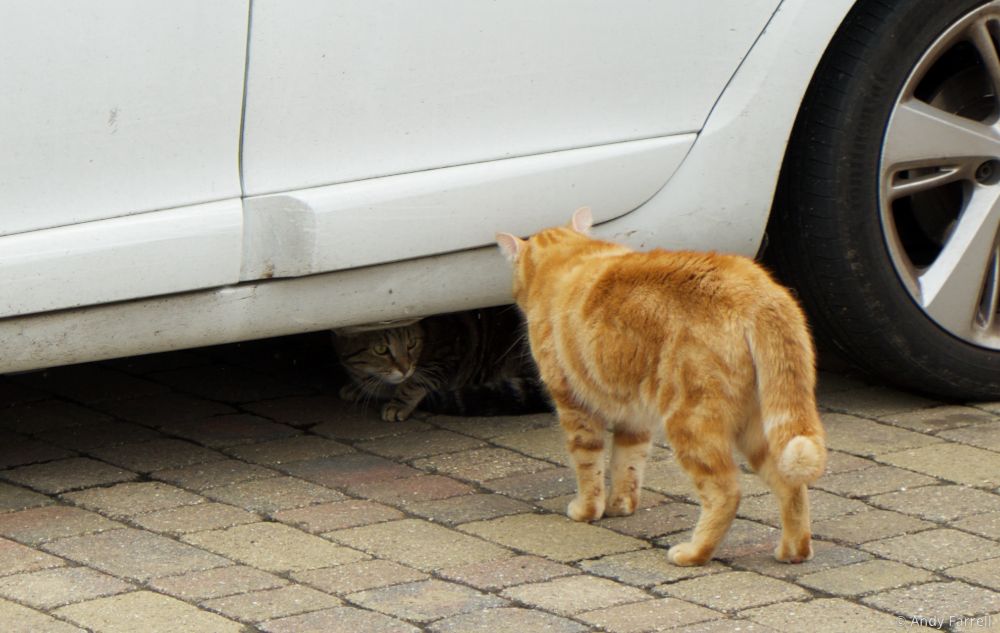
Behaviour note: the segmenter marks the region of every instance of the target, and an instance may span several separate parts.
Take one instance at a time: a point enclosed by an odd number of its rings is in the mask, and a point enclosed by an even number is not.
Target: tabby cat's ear
[[[581,207],[576,210],[572,217],[571,226],[576,232],[584,234],[589,234],[589,231],[593,224],[593,219],[590,207]]]
[[[509,233],[496,233],[496,240],[504,256],[511,262],[515,262],[523,250],[525,242],[519,238]]]

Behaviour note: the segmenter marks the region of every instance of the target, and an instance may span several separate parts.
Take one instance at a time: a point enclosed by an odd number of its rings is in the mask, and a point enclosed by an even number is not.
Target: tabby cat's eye
[[[382,355],[386,354],[388,351],[387,345],[383,344],[378,344],[374,346],[373,350],[375,354]]]

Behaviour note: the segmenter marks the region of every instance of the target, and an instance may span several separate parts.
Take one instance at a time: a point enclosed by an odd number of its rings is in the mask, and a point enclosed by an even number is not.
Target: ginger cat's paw
[[[593,521],[602,517],[604,513],[603,503],[599,503],[593,499],[583,499],[577,498],[568,504],[567,511],[567,516],[576,521],[587,522]]]
[[[672,563],[679,566],[697,566],[705,563],[711,558],[710,553],[705,553],[703,549],[697,548],[692,542],[686,542],[671,546],[667,553],[668,560]]]
[[[633,514],[637,508],[638,504],[638,498],[632,495],[621,495],[608,500],[604,515],[613,517],[624,516],[629,516]]]
[[[807,536],[804,540],[797,544],[787,543],[783,541],[774,549],[774,558],[780,562],[796,564],[811,560],[814,554],[810,540]]]
[[[388,422],[403,422],[409,418],[413,410],[413,408],[401,403],[393,402],[389,402],[382,407],[381,414],[381,420]]]

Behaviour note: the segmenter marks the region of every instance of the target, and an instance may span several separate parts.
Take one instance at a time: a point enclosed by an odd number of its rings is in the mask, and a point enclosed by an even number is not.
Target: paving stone
[[[943,444],[879,455],[880,461],[958,483],[979,487],[994,488],[1000,485],[1000,454],[975,447],[956,444]]]
[[[209,498],[256,512],[269,513],[320,503],[344,500],[345,496],[337,491],[293,477],[276,477],[245,482],[210,489],[203,492]]]
[[[59,400],[45,400],[38,402],[33,402],[9,408],[0,419],[0,427],[16,432],[33,435],[56,429],[65,429],[76,426],[91,425],[111,420],[109,416],[77,404]]]
[[[776,633],[776,629],[757,623],[734,617],[731,617],[668,629],[673,633]],[[793,606],[798,606],[799,603],[789,603]]]
[[[235,620],[257,622],[340,606],[344,603],[329,595],[301,585],[290,585],[280,588],[249,592],[236,595],[203,601],[203,606]]]
[[[1000,512],[994,512],[990,513],[982,514],[967,517],[953,522],[953,527],[968,531],[1000,541]]]
[[[335,396],[321,395],[317,396],[296,396],[249,403],[242,407],[247,410],[280,423],[302,428],[326,422],[334,422],[342,416],[349,405]]]
[[[994,559],[983,560],[947,569],[944,573],[949,576],[987,587],[1000,592],[1000,558]]]
[[[956,581],[950,582],[935,582],[898,589],[872,595],[862,599],[865,603],[900,615],[907,619],[916,618],[933,619],[951,626],[954,618],[983,616],[1000,613],[1000,593]]]
[[[474,489],[468,485],[449,478],[437,475],[421,475],[414,477],[387,481],[364,483],[347,486],[347,490],[353,495],[362,497],[393,506],[406,507],[412,504],[427,501],[448,498],[472,493]]]
[[[360,552],[333,544],[319,537],[307,534],[282,524],[272,523],[255,523],[230,528],[184,535],[183,539],[188,542],[251,566],[277,573],[325,567],[359,560],[366,557]]]
[[[107,488],[95,488],[63,494],[62,499],[115,518],[122,518],[153,511],[200,503],[204,501],[203,497],[161,482],[131,482],[118,484]]]
[[[58,394],[84,404],[141,397],[169,391],[163,385],[95,364],[88,364],[63,367],[21,375],[18,381],[33,387]]]
[[[506,449],[491,447],[464,451],[456,453],[448,453],[420,459],[413,462],[414,467],[427,471],[437,472],[466,480],[480,482],[518,474],[531,473],[551,468],[553,464],[525,456]]]
[[[108,462],[136,472],[147,473],[160,470],[176,468],[223,459],[221,454],[186,441],[171,439],[163,439],[111,447],[104,447],[90,451],[91,455]]]
[[[575,522],[565,517],[548,515],[523,514],[461,525],[461,530],[500,544],[561,562],[568,562],[605,555],[647,548],[648,544],[643,541],[618,534],[607,529],[584,523]]]
[[[936,433],[975,424],[995,421],[998,416],[976,408],[961,406],[940,406],[884,416],[879,420],[898,426],[922,433]]]
[[[233,565],[173,576],[152,579],[149,583],[150,587],[160,592],[188,601],[198,601],[281,587],[288,584],[287,580],[261,570],[241,565]]]
[[[815,482],[814,487],[835,494],[856,498],[898,491],[903,491],[936,483],[936,479],[906,470],[889,466],[880,465],[862,470],[823,476]]]
[[[5,377],[0,377],[0,409],[7,408],[11,408],[16,405],[28,402],[37,401],[46,398],[49,394],[17,384],[10,379]]]
[[[649,528],[654,528],[652,522],[644,522],[638,517],[642,511],[667,503],[671,500],[664,495],[648,490],[643,490],[641,494],[638,507],[632,516],[620,517],[604,517],[595,522],[598,526],[607,527],[626,534],[638,536],[630,532],[640,532],[642,526]],[[533,506],[555,514],[565,514],[567,507],[575,497],[575,493],[546,499],[533,502]],[[676,529],[683,529],[682,525]]]
[[[611,633],[645,633],[651,631],[659,631],[681,625],[719,618],[721,614],[697,605],[672,598],[662,598],[591,611],[579,615],[580,619]]]
[[[113,421],[107,421],[83,426],[76,426],[63,429],[57,429],[40,434],[38,438],[55,445],[75,451],[87,452],[97,448],[153,440],[163,437],[157,432],[136,424]]]
[[[984,423],[947,431],[937,434],[941,438],[975,446],[996,452],[1000,452],[1000,435],[995,428],[1000,425],[1000,421],[995,417],[991,420]]]
[[[727,567],[713,560],[702,566],[681,567],[670,563],[665,550],[659,549],[646,549],[582,561],[579,565],[586,572],[613,579],[627,584],[646,587],[729,570]]]
[[[241,367],[235,367],[222,364],[213,364],[202,367],[189,368],[156,373],[151,375],[155,380],[168,384],[178,390],[213,400],[230,403],[241,403],[304,394],[307,389],[280,381],[269,375]]]
[[[219,503],[201,503],[201,504],[185,506],[158,511],[141,515],[132,519],[134,523],[150,531],[173,534],[181,534],[209,530],[215,530],[260,521],[260,516],[239,508]]]
[[[421,432],[372,440],[356,444],[359,449],[392,459],[407,460],[439,454],[467,450],[480,447],[485,444],[478,439],[444,430],[429,430]]]
[[[659,587],[656,592],[697,603],[716,610],[733,612],[781,601],[798,600],[810,597],[809,593],[793,584],[751,572],[741,571],[732,571],[692,578]]]
[[[508,549],[423,520],[408,519],[331,532],[325,535],[329,539],[379,557],[393,560],[424,571],[464,564],[504,559],[514,555]]]
[[[505,447],[534,458],[566,466],[572,464],[567,450],[565,435],[561,428],[556,423],[554,426],[521,431],[492,438],[492,443]]]
[[[349,607],[338,607],[305,614],[272,620],[259,625],[259,628],[267,633],[420,633],[419,628],[388,616],[366,610]]]
[[[496,608],[455,616],[438,621],[431,625],[428,630],[437,633],[521,633],[537,631],[544,631],[554,633],[581,633],[588,630],[585,626],[571,620],[542,612],[519,608]]]
[[[174,469],[157,470],[150,475],[154,478],[169,482],[185,488],[200,492],[217,487],[278,476],[282,474],[277,471],[231,459],[218,460]]]
[[[809,633],[836,633],[870,631],[885,631],[896,630],[899,626],[899,621],[894,617],[866,607],[837,598],[812,600],[808,602],[784,603],[776,604],[746,611],[743,615],[759,623],[785,633],[800,633],[803,629],[803,623],[808,623]]]
[[[527,503],[496,494],[465,494],[445,499],[405,504],[405,509],[410,513],[441,523],[452,525],[502,516],[529,512],[532,508]]]
[[[942,441],[930,435],[915,432],[849,415],[833,414],[824,414],[822,418],[827,434],[827,445],[831,448],[860,456],[872,456],[895,452],[902,450],[938,444]]]
[[[263,465],[276,465],[308,460],[354,452],[353,448],[345,444],[313,435],[300,435],[298,436],[247,445],[231,447],[227,452],[241,459]]]
[[[283,465],[280,469],[292,475],[333,488],[398,479],[419,475],[420,471],[376,456],[359,453],[351,453]]]
[[[0,538],[0,575],[6,575],[32,571],[60,566],[66,564],[58,558],[9,540]]]
[[[855,596],[934,580],[934,575],[927,571],[911,567],[897,562],[884,560],[870,560],[864,562],[807,574],[800,577],[797,583],[831,594],[843,596]]]
[[[869,500],[871,504],[937,522],[950,521],[969,515],[987,512],[1000,512],[1000,496],[964,486],[946,484],[915,489],[875,496]]]
[[[571,469],[565,468],[554,468],[549,470],[495,479],[483,483],[483,487],[505,495],[526,501],[537,501],[576,493],[576,482],[575,475]]]
[[[407,434],[431,431],[434,427],[416,418],[411,418],[404,422],[386,423],[380,420],[377,408],[373,407],[366,411],[361,408],[353,408],[341,415],[336,420],[320,423],[310,428],[311,433],[338,440],[361,441]]]
[[[292,525],[307,532],[318,533],[400,519],[404,518],[404,514],[397,509],[370,501],[353,499],[345,501],[319,504],[306,507],[279,511],[272,514],[275,520]]]
[[[511,416],[467,417],[436,415],[432,417],[434,425],[443,428],[482,439],[490,439],[505,435],[510,435],[541,428],[560,428],[555,413],[537,413],[533,414]]]
[[[261,442],[298,435],[302,432],[290,426],[275,423],[262,417],[242,413],[216,416],[199,420],[186,420],[166,423],[162,427],[163,431],[198,443],[213,448],[221,448]]]
[[[214,416],[235,413],[236,409],[223,403],[178,393],[164,393],[141,398],[103,403],[99,405],[101,410],[111,413],[116,417],[156,428],[169,424],[193,420],[203,420]]]
[[[51,609],[55,607],[132,590],[134,586],[120,580],[84,567],[50,569],[0,578],[0,596],[40,609]]]
[[[650,539],[683,530],[692,528],[696,522],[699,514],[698,506],[691,504],[675,502],[649,507],[639,507],[632,516],[624,517],[610,517],[599,520],[596,525],[639,538]],[[642,503],[646,502],[646,497],[653,497],[655,493],[643,494]]]
[[[487,595],[458,584],[432,579],[351,593],[347,598],[354,603],[396,617],[420,623],[424,623],[445,617],[491,608],[507,606],[507,602],[495,596]]]
[[[714,558],[722,560],[738,560],[760,555],[770,555],[777,544],[781,532],[776,528],[752,521],[737,518],[733,521],[728,532],[715,553]],[[659,538],[654,541],[657,546],[666,550],[672,545],[690,540],[693,529],[687,531]]]
[[[72,537],[45,544],[45,550],[121,578],[128,578],[144,582],[160,576],[174,575],[228,565],[229,561],[210,553],[165,537],[129,528],[89,535]]]
[[[649,599],[648,594],[636,588],[614,582],[608,579],[582,575],[577,575],[536,583],[522,585],[506,589],[500,594],[504,597],[553,612],[560,615],[572,615],[596,609]]]
[[[106,485],[132,480],[138,477],[135,473],[88,458],[72,458],[64,460],[20,467],[12,470],[0,471],[0,478],[47,493],[52,494],[93,486]]]
[[[76,507],[57,505],[30,509],[19,512],[0,514],[0,535],[25,543],[36,545],[55,539],[120,528],[124,526],[99,515]]]
[[[935,527],[935,524],[895,512],[874,509],[849,515],[844,515],[816,522],[812,524],[813,536],[855,544],[916,532]]]
[[[863,548],[880,556],[929,570],[940,570],[970,562],[991,558],[1000,557],[1000,545],[995,542],[952,529],[936,529],[913,534],[904,535],[864,544]]]
[[[4,512],[15,511],[48,505],[54,503],[50,498],[27,489],[23,487],[0,482],[0,524],[2,524]]]
[[[870,509],[865,503],[823,491],[814,489],[809,491],[810,507],[810,516],[813,521],[819,521],[846,514],[856,513]],[[777,500],[772,494],[742,499],[738,511],[738,515],[776,526],[780,526],[780,512]]]
[[[877,387],[864,387],[824,394],[819,403],[822,408],[841,413],[846,413],[869,417],[885,416],[903,413],[916,409],[927,408],[937,404],[930,400],[898,391],[875,386]]]
[[[0,443],[0,468],[4,469],[31,464],[35,464],[74,456],[76,453],[45,442],[21,436],[13,436]]]
[[[58,609],[55,614],[86,628],[106,633],[131,633],[140,630],[144,633],[174,633],[181,630],[187,633],[242,633],[242,625],[217,615],[204,611],[171,597],[144,591],[139,591],[71,605]]]
[[[801,564],[787,564],[774,559],[772,551],[759,551],[744,557],[726,560],[736,568],[752,571],[774,577],[790,580],[809,573],[850,565],[871,559],[870,554],[851,547],[846,547],[827,542],[813,539],[814,558]]]
[[[662,494],[694,500],[698,500],[690,477],[675,460],[671,459],[647,463],[644,481],[644,487]]]
[[[427,574],[391,561],[374,559],[345,564],[334,567],[295,572],[291,575],[295,580],[312,586],[327,593],[341,595],[398,584],[419,581],[429,578]]]
[[[836,474],[856,471],[877,466],[877,462],[848,453],[832,450],[828,450],[827,455],[827,463],[825,473],[821,479],[827,476]]]
[[[5,632],[14,633],[85,633],[84,630],[65,622],[60,621],[50,616],[37,611],[6,600],[0,599],[0,622],[4,622]]]
[[[573,567],[530,555],[522,555],[503,560],[475,563],[439,570],[438,573],[444,578],[472,586],[483,591],[492,591],[520,584],[540,582],[554,578],[580,573]]]

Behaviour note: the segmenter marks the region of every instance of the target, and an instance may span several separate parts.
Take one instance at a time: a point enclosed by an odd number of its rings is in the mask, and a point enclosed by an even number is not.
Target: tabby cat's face
[[[346,369],[357,377],[373,377],[390,384],[398,384],[411,377],[416,370],[424,341],[423,331],[419,323],[402,327],[349,334],[338,334],[335,338],[335,346]]]

